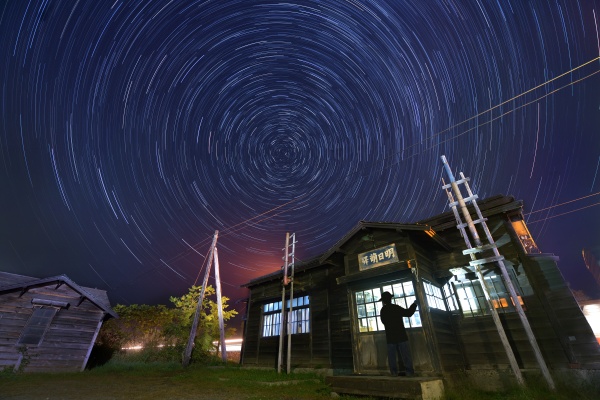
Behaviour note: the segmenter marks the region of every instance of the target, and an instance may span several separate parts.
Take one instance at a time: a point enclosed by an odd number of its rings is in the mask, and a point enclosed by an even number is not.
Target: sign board
[[[359,267],[360,271],[389,264],[399,262],[399,261],[395,245],[394,243],[368,252],[358,254],[358,259]]]

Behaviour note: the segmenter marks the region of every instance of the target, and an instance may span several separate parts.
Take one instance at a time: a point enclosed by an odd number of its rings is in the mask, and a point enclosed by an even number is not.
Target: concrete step
[[[331,388],[332,392],[340,394],[361,395],[379,397],[416,400],[433,400],[440,399],[444,393],[444,387],[442,379],[427,377],[397,377],[353,375],[355,376],[332,376],[326,377],[326,382]]]

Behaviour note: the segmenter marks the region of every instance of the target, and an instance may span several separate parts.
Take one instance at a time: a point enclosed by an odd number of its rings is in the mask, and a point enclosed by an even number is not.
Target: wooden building
[[[453,214],[448,212],[417,223],[361,222],[322,255],[295,267],[293,308],[288,326],[291,331],[291,368],[323,368],[334,374],[388,375],[385,337],[379,316],[381,292],[392,292],[395,304],[410,305],[416,297],[420,304],[417,313],[405,321],[416,371],[421,376],[448,376],[456,371],[483,370],[510,370],[509,362],[490,312],[491,303],[497,311],[521,369],[539,369],[536,358],[496,265],[484,270],[485,280],[494,295],[490,303],[485,298],[478,280],[468,267],[471,259],[463,253],[465,246]],[[524,223],[521,202],[506,196],[496,196],[479,202],[479,206],[507,267],[546,363],[551,370],[574,368],[600,368],[600,350],[592,331],[557,267],[558,257],[538,250]],[[279,336],[281,324],[282,271],[277,271],[246,283],[249,294],[241,363],[246,366],[277,368]],[[285,306],[289,311],[289,300]]]
[[[118,315],[111,309],[106,291],[80,286],[64,275],[41,279],[8,273],[0,272],[0,368],[11,368],[28,372],[56,372],[79,371],[84,370],[101,325],[107,319]]]

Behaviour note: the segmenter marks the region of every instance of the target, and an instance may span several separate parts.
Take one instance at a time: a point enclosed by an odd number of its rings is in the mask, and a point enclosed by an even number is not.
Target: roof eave
[[[89,293],[82,287],[73,281],[65,275],[59,275],[51,277],[31,280],[8,285],[0,287],[0,292],[9,292],[18,289],[25,291],[32,287],[39,286],[43,286],[55,282],[58,284],[66,284],[81,295],[87,299],[107,314],[115,318],[118,318],[118,314],[111,308],[105,305],[94,296]]]

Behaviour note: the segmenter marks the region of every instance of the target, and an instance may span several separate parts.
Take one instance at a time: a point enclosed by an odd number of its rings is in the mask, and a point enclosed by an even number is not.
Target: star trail
[[[0,270],[39,277],[65,274],[81,285],[107,289],[113,304],[168,304],[168,296],[181,296],[196,281],[215,230],[221,231],[218,244],[225,294],[235,302],[247,294],[239,285],[280,268],[286,232],[297,233],[297,259],[305,260],[324,252],[360,220],[412,223],[448,210],[441,186],[443,153],[455,170],[465,172],[479,198],[505,193],[523,201],[533,235],[542,251],[560,256],[559,267],[574,288],[600,297],[582,260],[582,248],[600,250],[600,211],[598,207],[600,144],[600,77],[599,2],[591,0],[477,1],[342,0],[270,1],[113,0],[99,1],[9,0],[0,4],[0,68],[2,72],[0,142]]]

